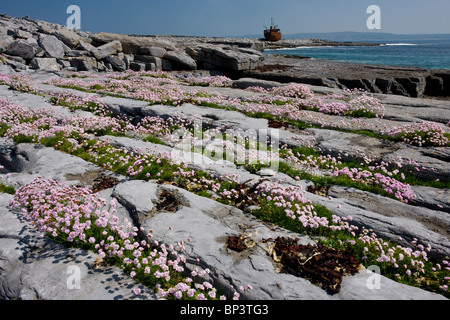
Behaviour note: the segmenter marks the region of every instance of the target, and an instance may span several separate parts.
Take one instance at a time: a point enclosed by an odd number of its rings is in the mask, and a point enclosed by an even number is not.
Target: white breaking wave
[[[300,46],[296,47],[288,48],[283,48],[271,49],[269,50],[278,51],[292,50],[301,49],[316,49],[323,48],[333,48],[333,46]]]
[[[384,44],[387,46],[417,46],[417,44],[403,43],[394,43],[390,44]]]

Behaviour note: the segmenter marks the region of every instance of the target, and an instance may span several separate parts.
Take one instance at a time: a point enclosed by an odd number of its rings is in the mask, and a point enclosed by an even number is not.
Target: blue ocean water
[[[380,46],[355,46],[321,47],[301,47],[289,49],[266,50],[265,53],[293,55],[322,59],[358,63],[383,65],[406,66],[410,66],[434,69],[450,69],[450,40],[410,40],[405,42],[393,41],[389,41]]]

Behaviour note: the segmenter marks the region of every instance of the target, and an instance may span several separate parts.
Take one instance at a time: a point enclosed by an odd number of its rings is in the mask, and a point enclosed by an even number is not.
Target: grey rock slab
[[[411,106],[391,105],[385,104],[385,113],[384,118],[394,120],[400,121],[417,122],[429,121],[436,122],[446,125],[450,116],[450,102],[447,106],[439,105],[435,107],[431,105],[426,107],[426,106],[421,107]]]
[[[349,153],[352,157],[358,153],[362,153],[374,159],[380,159],[386,153],[392,153],[402,146],[391,144],[386,145],[382,140],[362,135],[337,131],[325,129],[319,129],[311,128],[304,131],[309,132],[316,138],[317,146],[324,151],[334,156],[341,155],[342,157],[345,153]]]
[[[161,47],[168,50],[175,50],[176,48],[171,41],[163,40],[159,41],[152,37],[136,37],[128,35],[102,32],[90,35],[90,37],[93,41],[97,43],[104,44],[117,40],[121,43],[124,52],[127,53],[139,54],[141,47],[147,47],[156,46]]]
[[[220,69],[228,69],[240,71],[241,70],[251,70],[263,65],[264,58],[261,52],[249,49],[235,48],[228,46],[205,44],[198,44],[200,45],[189,46],[185,51],[196,61],[208,64]]]
[[[250,87],[260,87],[266,89],[283,86],[284,84],[274,81],[264,80],[252,78],[240,78],[242,79],[234,80],[233,83],[233,87],[241,89],[246,89]]]
[[[64,54],[68,57],[76,57],[89,56],[92,54],[88,51],[84,50],[69,50]]]
[[[164,48],[158,47],[141,47],[140,49],[140,53],[143,55],[148,55],[161,58],[165,56],[166,51]]]
[[[135,138],[122,137],[108,136],[102,136],[97,139],[108,142],[118,148],[124,148],[131,151],[144,154],[145,153],[149,153],[155,155],[165,154],[166,156],[172,152],[172,148],[164,145],[151,143],[149,142],[145,142],[139,139]]]
[[[144,63],[149,64],[153,63],[158,70],[162,70],[162,60],[161,58],[149,55],[135,55],[134,57],[135,61],[143,62]]]
[[[341,287],[341,292],[335,295],[337,298],[345,300],[426,300],[447,300],[444,296],[414,287],[402,284],[388,278],[382,276],[378,277],[371,271],[363,268],[360,272],[354,275],[344,277]]]
[[[399,157],[413,161],[410,165],[406,164],[405,167],[410,169],[413,174],[425,179],[434,179],[449,180],[450,176],[450,172],[448,162],[435,157],[432,157],[433,153],[429,152],[434,148],[428,148],[424,153],[420,147],[405,145],[404,147],[397,150],[391,153],[386,153],[382,160],[386,161],[390,161],[395,159]],[[416,167],[420,169],[418,171]]]
[[[77,57],[75,58],[70,59],[70,63],[72,67],[76,68],[77,71],[97,71],[98,67],[98,63],[95,57]]]
[[[41,247],[35,248],[27,253],[25,263],[20,260],[11,261],[7,268],[0,276],[0,296],[4,299],[41,300],[96,300],[157,299],[156,295],[149,289],[136,283],[133,279],[124,274],[122,270],[117,267],[103,266],[98,269],[92,267],[99,255],[85,250],[66,248],[59,244],[49,243]],[[133,296],[133,288],[140,288],[142,293],[138,296]]]
[[[67,28],[63,26],[56,29],[54,27],[52,30],[52,35],[56,36],[61,41],[70,48],[75,48],[83,38],[74,30]]]
[[[56,58],[35,58],[32,60],[31,67],[34,69],[42,71],[59,71],[61,68],[60,64],[57,62]]]
[[[448,237],[433,231],[428,228],[421,222],[402,216],[388,216],[367,210],[362,202],[355,201],[351,201],[345,198],[334,198],[330,199],[306,192],[305,195],[306,198],[316,204],[322,205],[329,209],[331,213],[341,217],[352,216],[352,224],[359,226],[363,226],[367,229],[373,229],[377,235],[393,240],[403,246],[412,247],[411,243],[415,237],[425,245],[431,244],[432,249],[440,249],[439,255],[450,255],[450,242]]]
[[[56,117],[60,119],[66,117],[71,117],[75,114],[67,108],[59,106],[55,106],[50,103],[49,102],[47,97],[45,97],[29,93],[23,93],[21,92],[8,90],[7,86],[0,86],[0,95],[3,97],[8,97],[11,101],[15,103],[23,106],[31,110],[37,111],[38,110],[45,110],[50,112]],[[64,91],[63,89],[58,91]]]
[[[197,65],[196,61],[189,56],[186,52],[182,51],[169,51],[167,52],[166,52],[163,58],[172,62],[172,66],[173,65],[175,64],[180,66],[180,68],[186,68],[189,70],[193,70],[197,69]]]
[[[3,167],[1,172],[21,172],[27,166],[28,162],[27,156],[25,153],[18,151],[17,147],[12,140],[5,138],[0,138],[0,163]]]
[[[6,50],[6,53],[14,56],[18,56],[23,58],[27,60],[31,60],[34,57],[38,50],[32,45],[27,42],[23,40],[15,40],[15,41],[9,44]]]
[[[82,50],[87,51],[91,53],[96,50],[96,47],[91,44],[91,43],[84,41],[84,39],[79,41],[78,48]]]
[[[146,63],[132,62],[130,62],[130,64],[129,68],[132,70],[138,72],[147,70],[146,69]]]
[[[259,119],[248,117],[238,111],[234,111],[218,109],[213,110],[210,108],[192,105],[193,104],[184,104],[177,110],[180,112],[188,116],[193,117],[206,117],[214,115],[215,119],[215,123],[219,126],[224,124],[228,124],[232,128],[238,128],[244,130],[249,130],[247,129],[255,130],[264,129],[268,128],[268,121],[265,119]]]
[[[426,299],[445,299],[441,296],[427,292],[420,289],[398,284],[381,276],[381,283],[385,290],[370,293],[367,288],[368,276],[364,273],[344,277],[344,284],[340,293],[333,296],[306,280],[289,274],[275,272],[276,265],[269,256],[266,250],[267,244],[261,243],[262,239],[284,236],[293,238],[298,237],[302,244],[313,243],[309,238],[278,228],[270,228],[253,217],[237,209],[192,194],[184,190],[179,189],[188,202],[190,206],[182,206],[177,212],[160,212],[147,219],[142,225],[146,231],[150,228],[154,230],[154,239],[161,239],[166,243],[175,243],[181,240],[185,241],[186,249],[182,254],[186,257],[188,262],[201,269],[209,268],[212,272],[208,275],[214,280],[214,285],[226,291],[232,286],[236,288],[250,284],[254,289],[240,294],[241,298],[251,300],[271,299],[282,300],[292,300],[315,299],[325,300],[344,299],[364,299],[369,300],[373,298],[390,299],[395,291],[400,299],[418,299],[422,297]],[[250,240],[256,241],[256,246],[241,253],[234,252],[226,247],[226,240],[228,236],[246,234]],[[179,188],[169,186],[174,190]]]
[[[40,37],[40,41],[39,42],[41,47],[45,50],[49,57],[56,58],[60,59],[64,57],[65,52],[64,49],[64,45],[59,39],[54,36],[50,35],[45,35]]]
[[[145,217],[151,214],[154,207],[154,203],[158,200],[157,193],[157,185],[155,184],[147,183],[141,180],[135,180],[129,181],[117,185],[111,195],[113,197],[126,208],[135,216],[136,220],[141,222],[145,220]]]
[[[106,57],[106,61],[110,63],[116,71],[125,71],[127,68],[127,66],[124,60],[118,56],[114,55],[110,55]]]
[[[430,187],[422,186],[412,186],[413,191],[416,196],[413,200],[410,201],[410,204],[429,208],[434,210],[443,211],[450,213],[450,189],[439,189]]]
[[[116,40],[115,40],[96,48],[97,49],[93,51],[93,54],[97,60],[100,60],[107,57],[107,56],[117,54],[118,52],[122,52],[122,45],[120,41]]]
[[[424,155],[421,148],[413,146],[400,142],[387,141],[363,135],[324,129],[317,129],[313,128],[304,130],[311,133],[316,140],[316,146],[324,152],[336,157],[339,155],[345,160],[350,160],[356,158],[360,158],[361,153],[379,161],[388,161],[397,160],[398,157],[416,162],[421,169],[419,172],[415,170],[416,165],[404,165],[411,169],[413,174],[426,178],[432,177],[444,179],[448,179],[450,175],[447,162],[434,157],[430,157],[431,153],[426,153],[429,155]]]
[[[115,187],[109,188],[98,192],[99,199],[104,199],[108,207],[114,202],[116,207],[112,208],[111,206],[110,210],[114,216],[118,218],[118,226],[119,228],[123,227],[125,231],[126,230],[131,231],[129,227],[131,226],[135,226],[134,221],[135,217],[129,204],[126,201],[123,205],[119,198],[115,193]],[[119,185],[122,183],[125,183],[125,180],[123,180]]]
[[[289,282],[284,281],[276,274],[274,265],[264,249],[258,246],[242,257],[229,251],[225,246],[227,236],[236,235],[241,231],[237,225],[257,222],[241,212],[234,211],[230,216],[231,208],[221,205],[214,201],[196,196],[178,188],[172,187],[170,189],[179,191],[187,200],[190,206],[183,206],[176,212],[160,212],[145,220],[142,225],[146,232],[150,229],[154,229],[154,239],[170,244],[182,240],[186,242],[186,249],[183,253],[190,263],[195,263],[196,258],[200,259],[199,267],[204,268],[208,267],[211,271],[210,275],[216,285],[228,291],[231,284],[236,288],[250,284],[255,288],[249,293],[245,295],[245,299],[286,299],[286,296],[326,298],[327,294],[319,288],[314,286],[304,279],[290,277]],[[257,238],[258,243],[262,235],[273,236],[277,233],[268,229],[263,225],[258,225],[259,234]],[[286,285],[275,291],[268,288],[276,288],[278,281]],[[290,285],[292,281],[298,286]],[[168,231],[170,226],[174,231]],[[251,259],[245,256],[251,254]]]
[[[15,72],[13,68],[10,65],[6,64],[2,64],[0,61],[0,73],[7,74],[9,74]]]
[[[416,206],[412,206],[390,198],[353,188],[338,186],[331,186],[328,192],[328,196],[335,198],[344,198],[348,200],[348,202],[372,212],[374,212],[389,217],[403,217],[420,222],[429,230],[445,236],[450,246],[450,231],[448,227],[450,226],[450,216],[444,212]]]
[[[108,108],[112,110],[114,113],[118,114],[123,113],[127,113],[133,115],[141,115],[141,110],[148,106],[148,103],[144,101],[140,101],[131,99],[118,98],[116,97],[106,96],[101,98]]]
[[[1,279],[5,269],[6,270],[10,267],[11,263],[22,258],[24,254],[26,245],[16,238],[12,237],[1,237],[0,240],[0,283],[5,291],[3,281],[2,283]],[[2,290],[0,287],[0,297],[5,298],[1,295]]]
[[[11,37],[18,38],[27,39],[33,36],[32,35],[32,34],[24,30],[18,29],[14,29],[12,30],[8,30],[8,35],[13,36]]]
[[[23,221],[20,220],[17,214],[10,209],[10,201],[12,201],[14,197],[13,195],[2,193],[0,193],[0,238],[20,239],[25,236],[25,231],[26,227]]]
[[[13,155],[20,155],[21,163],[16,169],[20,172],[30,174],[36,174],[46,179],[51,179],[61,181],[65,181],[70,184],[75,185],[80,184],[86,186],[91,186],[94,179],[98,177],[103,170],[93,164],[87,162],[77,157],[63,153],[54,149],[32,144],[19,144],[12,150]],[[14,165],[9,163],[4,163],[5,167],[14,167]],[[11,161],[14,161],[18,158],[13,156]]]
[[[7,35],[0,35],[0,53],[1,53],[6,50],[11,43],[15,41],[14,40],[11,36]]]

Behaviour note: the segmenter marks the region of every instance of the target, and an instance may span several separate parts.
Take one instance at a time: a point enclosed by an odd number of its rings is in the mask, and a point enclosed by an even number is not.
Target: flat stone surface
[[[147,231],[153,228],[155,239],[167,243],[186,242],[187,269],[209,268],[215,284],[232,294],[230,285],[235,287],[252,285],[254,289],[241,294],[246,299],[436,299],[444,299],[442,296],[400,284],[381,276],[381,290],[371,290],[366,286],[372,275],[363,270],[357,275],[345,277],[341,293],[331,296],[304,279],[276,272],[276,265],[266,251],[268,245],[261,240],[279,236],[300,237],[302,243],[314,243],[311,239],[261,222],[248,213],[175,187],[119,177],[92,164],[50,148],[28,144],[14,145],[4,139],[0,139],[1,164],[7,167],[2,173],[10,172],[8,179],[19,186],[27,184],[39,176],[62,181],[72,185],[92,186],[95,179],[102,175],[115,176],[120,184],[99,193],[108,201],[115,198],[121,222],[130,221]],[[0,298],[47,299],[155,299],[154,293],[144,290],[144,296],[132,297],[132,289],[140,286],[118,269],[109,267],[93,270],[89,267],[97,257],[94,253],[61,247],[47,239],[41,239],[20,216],[8,209],[10,195],[0,194]],[[355,224],[373,228],[377,234],[396,240],[400,235],[404,240],[401,244],[407,246],[414,236],[447,254],[450,253],[448,229],[449,221],[448,191],[424,187],[413,187],[419,197],[409,205],[390,199],[365,192],[334,186],[329,191],[330,199],[305,192],[307,199],[326,207],[334,214],[347,217],[351,215]],[[397,155],[418,161],[421,165],[434,167],[444,179],[448,173],[448,148],[414,148],[401,143],[386,142],[360,135],[321,129],[295,130],[291,128],[278,131],[280,141],[292,146],[311,144],[331,155],[347,153],[350,160],[362,152],[379,159],[390,159]],[[247,117],[240,112],[200,107],[189,104],[176,107],[158,105],[150,106],[145,101],[103,96],[104,101],[113,112],[142,116],[156,116],[165,118],[178,115],[185,119],[196,117],[213,128],[228,124],[232,129],[252,130],[269,129],[268,120]],[[387,120],[374,119],[381,125],[391,126],[429,118],[442,124],[448,112],[448,103],[442,101],[399,97],[376,94],[387,106]],[[275,170],[261,170],[255,175],[232,163],[219,163],[200,154],[194,154],[189,167],[204,170],[216,177],[238,175],[241,183],[252,185],[264,179],[284,185],[300,185],[304,189],[313,183],[309,181],[297,181]],[[147,152],[157,155],[174,153],[174,146],[154,144],[131,138],[104,136],[99,139],[135,152]],[[0,96],[7,97],[33,110],[54,108],[45,98],[12,91],[5,86],[0,86]],[[226,248],[226,237],[245,233],[250,241],[256,239],[256,245],[241,254]],[[254,93],[235,88],[204,88],[205,92],[222,94],[237,99],[250,98]],[[82,275],[81,290],[67,290],[68,266],[79,267]],[[67,91],[81,96],[94,95],[45,85],[38,85],[41,90]],[[307,112],[304,116],[320,116],[338,124],[346,118]],[[55,75],[41,72],[28,72],[34,79],[42,81]],[[77,115],[64,108],[57,107],[55,112],[62,117]],[[333,88],[312,87],[318,95],[335,92]],[[174,203],[162,204],[164,195],[171,195]],[[183,86],[183,90],[198,90],[201,88]],[[49,279],[44,279],[41,274],[50,274]]]
[[[9,202],[14,197],[0,192],[0,299],[46,300],[102,300],[147,299],[156,300],[156,296],[152,291],[137,283],[117,267],[103,265],[96,270],[93,266],[99,255],[80,249],[73,249],[67,248],[48,239],[39,237],[39,232],[35,231],[21,213],[9,208]],[[75,271],[79,276],[79,287],[73,286],[78,283],[71,277]],[[140,288],[142,293],[138,296],[134,296],[133,288]]]
[[[448,230],[445,226],[448,222],[448,215],[440,216],[437,212],[432,213],[425,210],[417,210],[417,208],[411,208],[411,213],[408,213],[408,209],[400,204],[393,202],[394,200],[376,195],[367,195],[368,197],[361,196],[365,192],[356,190],[353,194],[349,195],[350,200],[343,196],[334,192],[335,197],[331,196],[331,199],[310,193],[305,194],[306,198],[317,204],[324,206],[329,209],[332,214],[343,217],[352,216],[352,223],[370,229],[376,230],[377,235],[390,239],[406,247],[411,247],[411,243],[415,237],[423,243],[431,244],[432,248],[441,250],[440,255],[443,256],[450,254],[450,244],[448,234]],[[376,207],[384,202],[387,205],[402,209],[403,213],[391,210],[389,207]],[[378,203],[369,202],[374,199],[377,199]],[[354,200],[357,196],[358,200]]]

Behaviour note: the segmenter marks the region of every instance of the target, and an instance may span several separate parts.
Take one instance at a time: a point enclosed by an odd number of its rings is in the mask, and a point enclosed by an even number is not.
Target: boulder
[[[124,59],[123,59],[116,55],[111,55],[106,57],[106,61],[110,63],[115,71],[119,71],[119,72],[127,70],[127,65]]]
[[[17,57],[13,56],[8,56],[5,60],[4,58],[5,63],[10,67],[17,71],[20,70],[25,70],[27,69],[26,60],[18,56]]]
[[[122,51],[122,46],[120,42],[121,41],[116,40],[111,42],[110,42],[97,48],[93,52],[94,57],[98,60],[104,59],[108,56],[116,54]]]
[[[16,40],[9,44],[9,45],[7,49],[6,48],[6,53],[10,55],[17,56],[21,57],[27,60],[29,60],[33,59],[35,55],[38,51],[33,45],[23,40]]]
[[[171,61],[172,65],[172,66],[176,66],[182,69],[194,70],[197,69],[197,64],[195,60],[185,52],[183,51],[169,51],[164,55],[164,59]]]
[[[0,53],[1,53],[7,50],[8,46],[13,42],[14,42],[14,40],[11,36],[7,35],[0,35]]]
[[[162,70],[162,59],[157,57],[146,55],[135,55],[134,57],[135,61],[142,62],[146,64],[147,65],[152,64],[155,66],[155,70]]]
[[[67,51],[66,54],[67,57],[78,57],[85,56],[89,56],[92,54],[88,51],[84,50],[71,50],[71,49]]]
[[[2,62],[0,59],[0,73],[7,74],[14,72],[14,69],[9,65],[2,64]]]
[[[160,58],[164,57],[165,53],[166,55],[166,51],[164,48],[158,47],[144,47],[140,48],[140,54],[144,55],[148,55]]]
[[[46,52],[48,56],[54,58],[59,58],[57,59],[63,58],[65,53],[63,45],[63,43],[54,36],[50,35],[45,35],[40,37],[40,45]]]
[[[165,71],[171,71],[172,69],[172,65],[171,61],[164,59],[162,59],[162,70]]]
[[[60,65],[57,61],[56,58],[34,58],[31,63],[31,68],[34,69],[42,71],[59,71],[60,69]]]
[[[62,28],[54,30],[52,34],[60,40],[70,48],[74,48],[79,45],[80,40],[82,40],[82,37],[74,31],[65,27],[62,27]]]
[[[250,49],[227,47],[229,46],[207,45],[199,45],[186,48],[187,53],[197,61],[212,67],[222,69],[229,69],[237,71],[254,69],[263,65],[264,57],[262,53],[258,51]]]
[[[19,29],[16,29],[12,30],[8,30],[7,34],[15,38],[15,39],[19,38],[24,39],[28,39],[32,37],[33,35],[29,32]]]
[[[130,181],[120,184],[116,187],[114,189],[112,196],[117,199],[119,203],[123,205],[133,216],[137,221],[143,222],[151,213],[158,198],[156,195],[157,185],[147,183],[141,180],[134,181]]]
[[[142,71],[146,71],[146,65],[145,63],[135,62],[130,62],[130,64],[129,68],[132,70],[137,72]]]
[[[74,58],[70,60],[70,62],[71,66],[77,69],[77,71],[93,71],[97,70],[98,66],[97,61],[94,57],[81,57],[77,58]]]
[[[101,45],[117,40],[121,42],[123,49],[125,53],[139,54],[141,47],[152,47],[157,46],[163,48],[167,50],[175,50],[176,48],[172,42],[168,41],[158,41],[151,37],[140,37],[121,34],[115,34],[102,32],[100,33],[90,35],[92,40],[93,40],[93,44]]]
[[[84,50],[92,53],[93,52],[96,50],[96,47],[91,44],[83,39],[81,40],[80,40],[77,48],[80,50]]]

